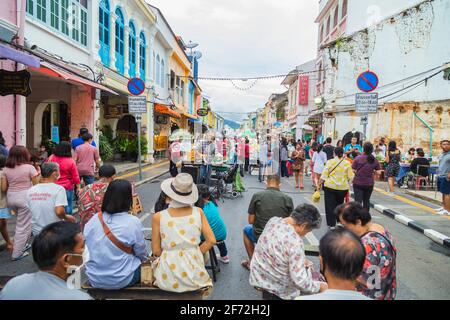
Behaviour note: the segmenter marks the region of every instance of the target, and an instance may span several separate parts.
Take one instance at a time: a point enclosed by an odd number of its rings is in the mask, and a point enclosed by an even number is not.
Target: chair
[[[424,183],[425,183],[426,188],[430,188],[430,177],[429,179],[430,171],[430,166],[428,165],[418,165],[417,168],[414,179],[415,181],[415,190],[420,190],[421,185]],[[428,176],[424,177],[423,175],[419,175],[419,173],[421,170],[421,168],[426,168]]]
[[[214,282],[217,282],[217,278],[216,273],[220,272],[220,267],[215,252],[214,247],[213,247],[209,250],[209,254],[210,258],[209,259],[210,265],[206,267],[207,270],[211,270],[212,271],[213,279]]]

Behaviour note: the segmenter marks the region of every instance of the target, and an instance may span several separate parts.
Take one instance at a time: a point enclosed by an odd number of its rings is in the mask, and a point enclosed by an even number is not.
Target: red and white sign
[[[298,104],[301,106],[308,106],[309,104],[309,76],[299,76],[298,80],[299,84]]]

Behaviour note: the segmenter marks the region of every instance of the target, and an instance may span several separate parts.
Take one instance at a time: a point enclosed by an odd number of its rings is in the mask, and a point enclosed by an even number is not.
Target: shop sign
[[[0,96],[13,95],[21,95],[26,97],[31,94],[30,81],[30,74],[27,70],[23,70],[15,72],[15,71],[0,70]]]
[[[356,100],[355,102],[356,112],[360,114],[376,114],[378,111],[378,93],[359,93],[357,94],[356,95]]]
[[[209,114],[209,110],[204,108],[202,109],[198,109],[197,111],[197,115],[201,117],[207,116]]]
[[[322,123],[321,122],[319,118],[312,118],[308,120],[308,124],[311,126],[318,126]]]
[[[299,85],[299,89],[298,104],[301,106],[308,106],[309,104],[309,76],[299,76],[298,81]]]
[[[168,118],[167,116],[159,115],[155,115],[155,120],[156,124],[168,124]]]
[[[147,113],[147,101],[145,96],[129,96],[128,99],[128,105],[129,113],[134,114],[143,114]]]

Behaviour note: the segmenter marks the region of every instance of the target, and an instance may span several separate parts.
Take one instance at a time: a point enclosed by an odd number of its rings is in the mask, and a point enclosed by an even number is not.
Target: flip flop
[[[24,249],[23,248],[23,252],[30,250],[32,246],[30,246],[32,245],[27,243]]]
[[[30,255],[31,254],[27,251],[26,251],[22,253],[22,255],[16,258],[12,258],[12,261],[18,261],[23,259]]]
[[[241,262],[241,266],[250,271],[250,262],[247,260],[245,260]]]

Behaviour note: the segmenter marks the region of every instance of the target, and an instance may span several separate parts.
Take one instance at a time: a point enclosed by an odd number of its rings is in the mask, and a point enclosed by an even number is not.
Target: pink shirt
[[[23,164],[14,167],[16,168],[4,168],[3,172],[5,177],[7,178],[8,184],[8,192],[16,192],[28,190],[32,187],[32,178],[33,178],[39,175],[33,165],[27,164]]]
[[[79,176],[94,176],[95,166],[95,162],[99,160],[100,158],[98,149],[89,144],[85,143],[77,147],[75,151],[75,159],[78,170]]]
[[[58,164],[60,169],[60,177],[56,183],[57,184],[63,187],[67,190],[73,190],[75,185],[80,184],[80,178],[77,169],[76,165],[73,159],[68,157],[60,157],[53,155],[48,159],[49,162],[53,162]]]

